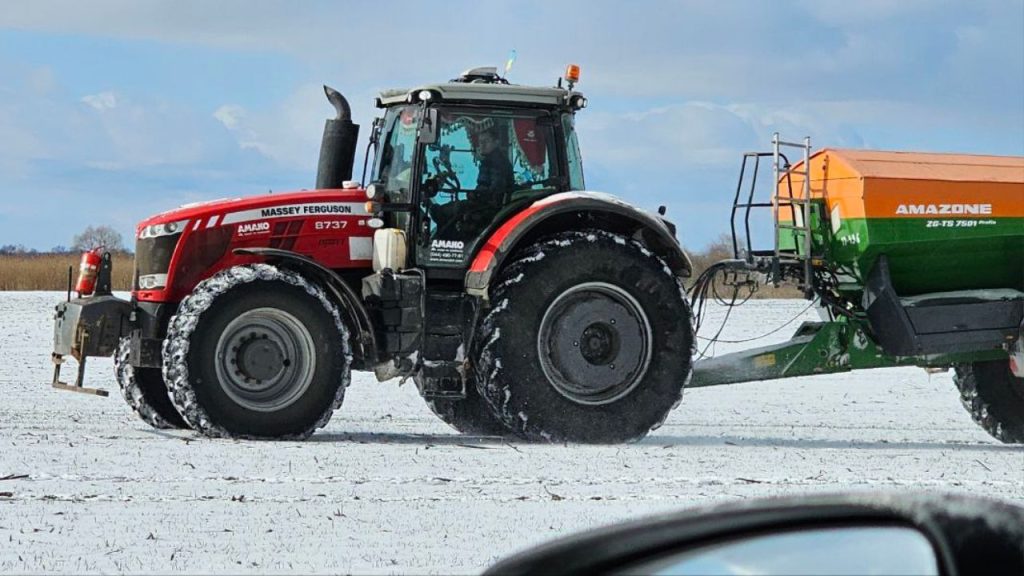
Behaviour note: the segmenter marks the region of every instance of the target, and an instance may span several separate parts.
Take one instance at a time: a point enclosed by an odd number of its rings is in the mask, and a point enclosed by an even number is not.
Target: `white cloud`
[[[105,91],[100,93],[91,95],[87,95],[81,98],[81,102],[86,104],[99,111],[115,109],[118,104],[118,99],[116,93],[109,91]]]
[[[879,22],[884,22],[907,16],[912,17],[922,13],[955,12],[959,4],[947,0],[860,0],[853,2],[846,0],[799,0],[799,6],[824,23],[841,27],[870,25]]]
[[[230,130],[234,130],[238,128],[240,122],[245,115],[245,109],[240,106],[234,105],[223,105],[213,112],[213,117]]]
[[[212,115],[233,134],[240,148],[255,151],[285,168],[311,171],[315,168],[325,119],[334,116],[334,111],[326,100],[322,86],[310,83],[298,86],[284,99],[273,107],[257,110],[247,109],[235,104],[226,104],[219,107]],[[369,104],[372,100],[372,91],[345,94],[353,109],[354,122],[367,128],[376,112]],[[367,136],[365,128],[361,133],[364,143]]]

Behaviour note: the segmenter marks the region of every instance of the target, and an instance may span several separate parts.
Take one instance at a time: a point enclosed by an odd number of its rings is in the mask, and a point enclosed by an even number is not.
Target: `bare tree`
[[[708,243],[703,251],[691,253],[692,260],[695,270],[695,276],[712,264],[721,260],[734,258],[733,251],[732,236],[724,232],[715,239]],[[742,238],[739,240],[742,245]]]
[[[81,233],[73,237],[72,249],[78,251],[85,251],[100,247],[105,247],[108,251],[115,252],[119,252],[124,251],[122,235],[111,227],[104,225],[98,226],[89,226]]]
[[[0,246],[0,255],[16,255],[27,254],[33,252],[21,244],[8,244],[6,245]]]

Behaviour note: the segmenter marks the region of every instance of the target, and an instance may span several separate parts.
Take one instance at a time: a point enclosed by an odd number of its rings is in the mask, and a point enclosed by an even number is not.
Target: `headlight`
[[[139,289],[148,290],[166,287],[167,279],[167,274],[151,274],[147,275],[140,275],[138,285]]]
[[[188,223],[187,219],[178,221],[147,226],[139,233],[139,239],[155,238],[180,233]]]

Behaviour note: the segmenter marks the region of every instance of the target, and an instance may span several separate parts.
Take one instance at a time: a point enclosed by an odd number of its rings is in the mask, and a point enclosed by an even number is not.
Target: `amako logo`
[[[270,222],[255,222],[253,223],[246,223],[238,225],[237,233],[240,235],[249,235],[262,233],[270,231]]]
[[[895,213],[898,215],[992,215],[992,204],[899,204]]]
[[[446,240],[436,239],[432,241],[431,248],[434,249],[459,250],[464,250],[464,242],[455,240]]]

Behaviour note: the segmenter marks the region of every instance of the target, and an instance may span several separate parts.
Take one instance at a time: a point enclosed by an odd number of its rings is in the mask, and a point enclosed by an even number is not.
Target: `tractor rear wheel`
[[[693,333],[690,310],[680,283],[663,261],[638,242],[622,236],[596,230],[565,232],[529,247],[499,275],[491,294],[492,308],[479,327],[474,344],[478,390],[504,424],[521,437],[538,441],[607,443],[637,440],[660,425],[681,399],[683,388],[692,374]]]
[[[189,427],[173,405],[159,368],[141,368],[132,366],[129,361],[130,347],[130,338],[125,337],[120,340],[114,357],[115,375],[125,401],[144,422],[157,429],[181,429]]]
[[[347,330],[335,306],[320,288],[295,273],[264,264],[230,267],[199,284],[183,302],[170,323],[164,346],[164,373],[175,406],[192,428],[211,436],[235,436],[259,438],[304,438],[325,425],[342,400],[350,375],[351,355]]]
[[[954,380],[960,392],[961,401],[976,422],[993,437],[1005,443],[1024,443],[1024,379],[1015,377],[1011,371],[1007,359],[955,366]]]

